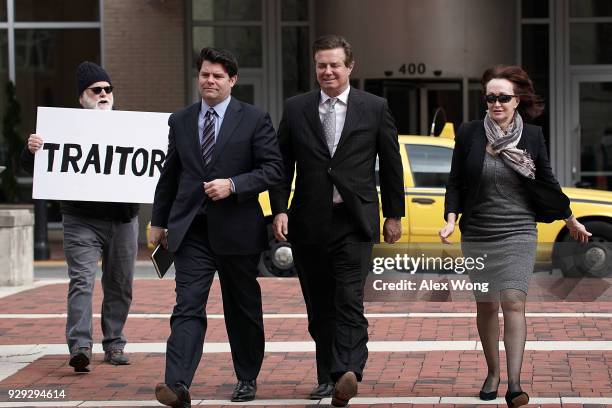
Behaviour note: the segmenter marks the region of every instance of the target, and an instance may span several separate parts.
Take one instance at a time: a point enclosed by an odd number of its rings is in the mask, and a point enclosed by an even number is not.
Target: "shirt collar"
[[[345,105],[348,105],[348,97],[351,86],[348,86],[347,89],[337,96],[337,99]],[[320,104],[324,104],[327,100],[331,98],[331,97],[326,94],[322,89],[320,92],[321,95]]]
[[[227,95],[229,96],[224,100],[213,107],[212,107],[214,110],[217,116],[222,120],[224,116],[231,99],[231,95]],[[201,105],[201,112],[206,113],[210,107],[202,98]]]

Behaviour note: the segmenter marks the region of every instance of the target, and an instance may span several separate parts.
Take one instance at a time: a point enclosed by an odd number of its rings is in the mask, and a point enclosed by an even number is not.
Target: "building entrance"
[[[381,96],[387,99],[390,109],[394,116],[399,134],[429,134],[430,128],[436,108],[442,107],[446,113],[447,120],[454,123],[455,129],[463,122],[463,88],[461,79],[453,80],[413,79],[409,80],[369,79],[364,82],[365,91]]]

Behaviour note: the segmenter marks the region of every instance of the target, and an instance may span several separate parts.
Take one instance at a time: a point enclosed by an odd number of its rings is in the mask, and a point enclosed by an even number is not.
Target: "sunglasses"
[[[113,88],[112,84],[111,86],[101,87],[96,87],[86,88],[91,90],[97,95],[101,94],[102,90],[103,90],[108,94],[112,93],[113,89]]]
[[[509,103],[512,99],[513,98],[518,96],[516,95],[510,95],[502,94],[498,95],[490,94],[486,94],[484,98],[487,103],[493,104],[497,102],[498,101],[502,104]]]

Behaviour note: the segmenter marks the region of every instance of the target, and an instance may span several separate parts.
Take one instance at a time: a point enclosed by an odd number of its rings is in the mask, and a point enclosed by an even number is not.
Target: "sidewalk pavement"
[[[169,333],[169,318],[174,302],[174,285],[171,279],[145,278],[152,268],[142,265],[142,279],[135,280],[133,306],[125,329],[132,365],[117,367],[104,364],[99,342],[101,338],[99,313],[94,316],[95,347],[91,374],[77,374],[67,365],[68,353],[64,340],[67,279],[38,279],[35,286],[0,298],[0,407],[9,406],[158,406],[153,391],[155,384],[163,380],[165,342]],[[471,302],[370,302],[365,305],[369,320],[370,354],[359,393],[351,407],[468,407],[482,403],[476,396],[486,375],[486,367],[474,320],[475,305]],[[521,383],[531,397],[533,407],[612,407],[612,301],[582,302],[534,302],[527,303],[528,335]],[[309,406],[329,404],[329,399],[318,402],[305,399],[316,382],[314,347],[308,334],[305,310],[297,279],[260,278],[265,313],[266,353],[258,384],[256,406]],[[222,313],[223,309],[218,282],[215,278],[207,309],[209,321],[204,354],[191,389],[194,405],[211,406],[232,406],[229,400],[235,381]],[[46,397],[10,399],[19,390],[47,390]],[[94,299],[94,312],[100,313],[101,289],[97,281]],[[503,397],[484,406],[506,406]],[[502,369],[501,396],[506,390],[506,376]],[[36,276],[40,278],[47,267],[38,265]],[[504,352],[501,367],[505,367]]]

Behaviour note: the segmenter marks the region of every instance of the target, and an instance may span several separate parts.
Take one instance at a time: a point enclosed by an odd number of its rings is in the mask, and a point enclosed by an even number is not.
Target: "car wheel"
[[[564,276],[569,277],[581,277],[585,276],[594,277],[603,277],[612,276],[612,223],[601,221],[588,221],[584,223],[586,229],[592,234],[587,245],[583,245],[577,242],[567,232],[560,242],[556,243],[553,252],[553,265],[561,268]]]
[[[270,243],[270,249],[266,251],[262,252],[259,265],[260,276],[277,277],[292,277],[298,275],[293,262],[293,257],[290,244],[286,242],[278,242],[274,241]]]

